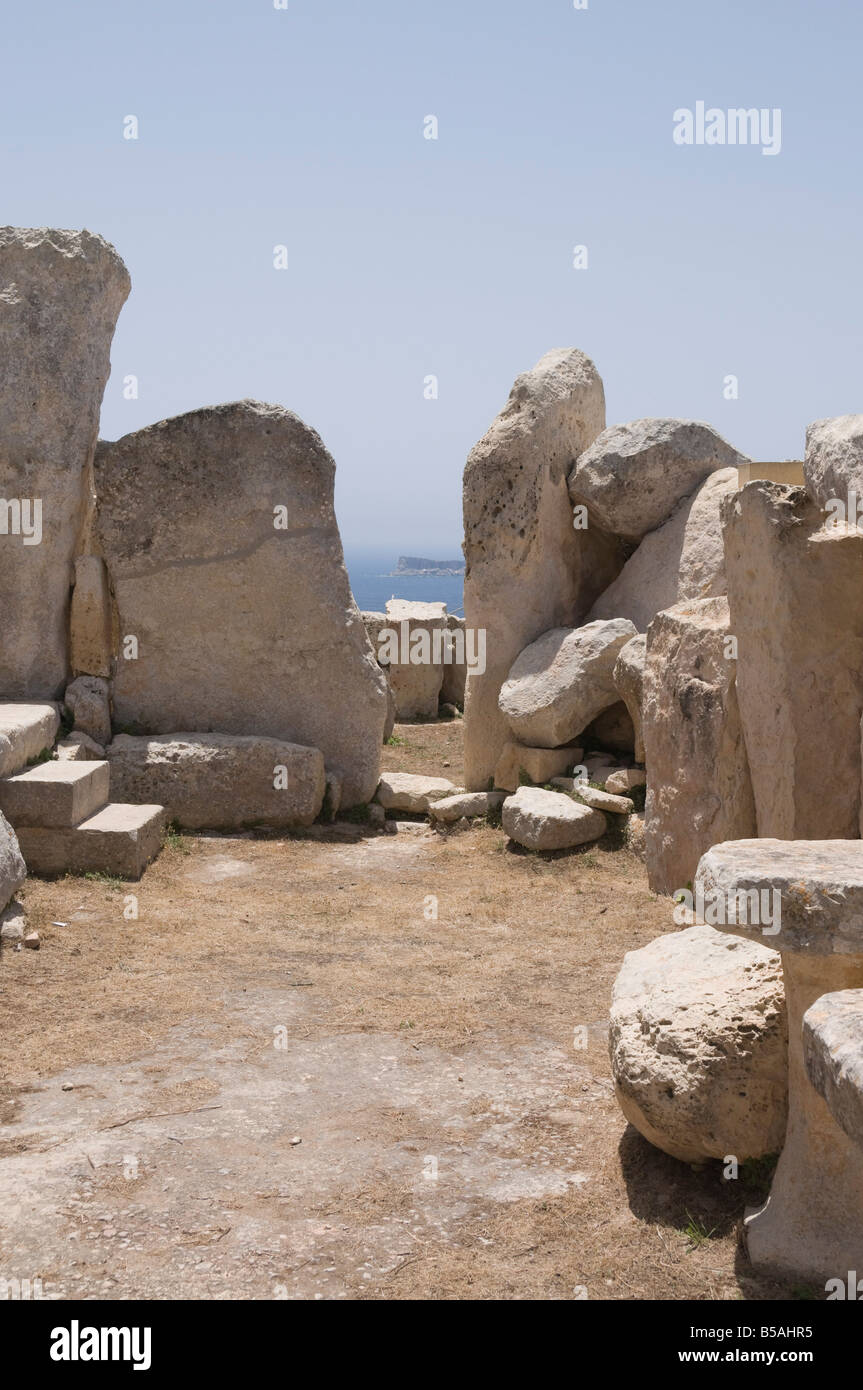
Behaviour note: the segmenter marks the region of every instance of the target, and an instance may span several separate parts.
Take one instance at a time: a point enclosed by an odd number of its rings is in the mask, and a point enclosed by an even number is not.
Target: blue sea
[[[355,601],[361,610],[385,612],[386,602],[393,597],[406,600],[446,603],[448,613],[463,616],[463,576],[396,576],[392,574],[398,562],[398,554],[393,552],[358,552],[346,547],[345,560]],[[433,557],[450,559],[460,555],[460,544],[456,543]],[[417,554],[415,550],[402,552]]]

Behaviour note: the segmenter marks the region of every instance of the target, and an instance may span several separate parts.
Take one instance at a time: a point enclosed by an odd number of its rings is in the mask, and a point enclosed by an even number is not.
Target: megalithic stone
[[[75,552],[87,505],[87,478],[97,438],[100,406],[110,367],[110,346],[116,321],[130,288],[129,274],[115,250],[100,237],[85,231],[0,227],[0,614],[0,699],[54,698],[62,693],[69,671],[68,642],[69,602]]]
[[[730,842],[712,847],[701,859],[694,884],[710,905],[709,921],[719,929],[757,940],[781,952],[787,1008],[789,1047],[789,1110],[785,1141],[766,1204],[746,1216],[745,1233],[749,1257],[756,1268],[766,1273],[809,1280],[821,1284],[863,1264],[863,1148],[838,1121],[807,1073],[803,1016],[826,994],[863,987],[863,842],[847,840],[792,841],[764,839]],[[768,915],[761,910],[768,894]]]

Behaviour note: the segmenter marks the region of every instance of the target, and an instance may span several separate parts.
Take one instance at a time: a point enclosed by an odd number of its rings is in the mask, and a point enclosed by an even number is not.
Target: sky
[[[0,166],[4,223],[89,228],[111,240],[130,269],[133,290],[118,322],[101,430],[108,439],[190,409],[249,396],[283,404],[319,431],[337,463],[336,507],[345,546],[449,558],[461,541],[461,475],[467,454],[505,402],[514,378],[552,347],[578,346],[595,361],[605,384],[608,423],[664,415],[707,420],[740,450],[761,461],[802,458],[805,427],[812,419],[863,409],[860,61],[863,9],[844,0],[652,0],[467,0],[235,0],[44,0],[3,9]],[[781,147],[675,143],[675,113],[701,102],[720,111],[741,107],[781,111]],[[137,377],[138,399],[124,399],[124,379]],[[275,268],[274,247],[287,247],[287,269]],[[587,247],[587,265],[576,269],[574,247]]]

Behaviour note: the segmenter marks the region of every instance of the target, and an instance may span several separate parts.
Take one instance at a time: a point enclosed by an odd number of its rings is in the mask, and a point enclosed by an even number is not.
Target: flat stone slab
[[[591,786],[574,779],[551,779],[555,782],[571,782],[572,786],[565,789],[573,792],[584,804],[600,811],[629,815],[635,810],[634,802],[630,798]]]
[[[538,788],[523,786],[503,803],[502,827],[511,839],[527,848],[535,850],[554,850],[572,847],[598,839],[607,830],[607,820],[601,812],[574,801],[567,795]]]
[[[805,1013],[803,1019],[803,1048],[806,1071],[811,1084],[825,1100],[836,1121],[852,1140],[863,1147],[863,989],[848,989],[822,995]]]
[[[102,872],[136,880],[160,850],[166,819],[165,807],[154,805],[132,805],[111,803],[76,827],[69,829],[22,828],[18,839],[29,871],[41,874]]]
[[[429,813],[432,820],[447,823],[453,823],[464,817],[470,818],[484,816],[491,809],[501,806],[506,798],[506,793],[501,791],[474,792],[450,796],[430,804]]]
[[[792,841],[773,839],[743,839],[714,845],[700,860],[695,879],[696,894],[701,888],[705,898],[730,907],[732,900],[742,905],[741,894],[769,892],[782,909],[779,930],[764,936],[765,943],[780,951],[817,955],[863,955],[863,840]],[[707,919],[710,924],[742,936],[755,937],[762,931],[762,925],[730,920],[728,912],[725,921]]]
[[[406,773],[391,772],[382,775],[374,799],[387,810],[399,810],[417,813],[429,812],[430,803],[451,797],[462,791],[447,779]]]
[[[0,702],[0,777],[6,777],[21,771],[31,758],[38,757],[45,749],[53,746],[59,727],[59,711],[56,704],[45,702],[24,702],[20,703]]]
[[[71,828],[91,816],[108,802],[111,770],[107,761],[82,761],[58,760],[39,764],[0,782],[0,807],[13,827]]]

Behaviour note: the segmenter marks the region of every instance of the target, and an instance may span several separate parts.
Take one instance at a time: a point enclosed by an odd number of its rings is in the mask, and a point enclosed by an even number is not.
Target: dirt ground
[[[138,885],[73,877],[53,882],[30,879],[21,894],[42,942],[39,952],[3,950],[0,972],[0,1276],[41,1281],[46,1297],[218,1299],[772,1299],[796,1292],[754,1277],[736,1242],[740,1215],[763,1191],[763,1173],[727,1183],[718,1164],[696,1171],[655,1151],[626,1125],[613,1097],[607,1053],[609,991],[625,951],[673,928],[668,903],[650,894],[641,861],[613,843],[546,857],[518,851],[491,825],[440,835],[418,822],[389,835],[346,823],[293,838],[186,837],[166,848]],[[398,725],[384,767],[461,777],[461,724]],[[588,1047],[573,1046],[585,1026]]]

